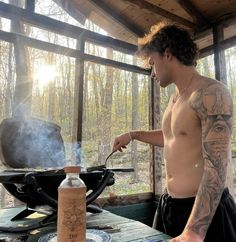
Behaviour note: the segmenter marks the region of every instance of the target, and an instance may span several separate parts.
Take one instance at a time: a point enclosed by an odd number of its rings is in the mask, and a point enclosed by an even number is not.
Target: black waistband
[[[195,197],[179,198],[174,198],[169,195],[167,191],[166,189],[162,196],[164,201],[167,202],[172,202],[176,204],[193,204],[195,200]],[[229,191],[227,187],[223,190],[223,192],[221,198],[221,200],[225,199],[229,194]]]

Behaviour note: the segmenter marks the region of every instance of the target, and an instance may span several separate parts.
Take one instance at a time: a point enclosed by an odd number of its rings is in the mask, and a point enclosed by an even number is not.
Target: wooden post
[[[151,181],[153,188],[153,192],[156,199],[157,201],[162,193],[162,153],[160,148],[156,146],[152,148],[152,160],[153,162],[151,166],[151,171],[150,173],[152,177]],[[151,93],[150,117],[150,129],[160,129],[161,125],[160,100],[160,87],[159,83],[152,78],[151,79],[151,85],[150,89]]]
[[[133,130],[137,130],[138,128],[138,109],[139,105],[138,100],[139,102],[138,93],[139,92],[138,85],[138,77],[136,73],[132,73],[132,115],[132,125],[131,129]],[[131,157],[132,167],[134,168],[134,172],[132,176],[132,180],[137,183],[139,178],[138,174],[138,170],[137,153],[137,142],[135,141],[133,142],[131,142]],[[137,65],[137,58],[135,57],[133,57],[133,64],[136,65]]]
[[[72,159],[75,160],[76,164],[81,164],[82,160],[81,159],[81,152],[82,132],[83,110],[83,96],[84,74],[84,61],[83,54],[81,57],[77,58],[76,57],[75,75],[75,79],[74,100],[73,120],[72,139],[72,146],[73,144],[72,151]],[[77,41],[77,49],[78,49],[83,53],[84,53],[85,42],[83,34],[82,33],[80,37]]]
[[[26,4],[25,8],[30,11],[33,12],[35,11],[35,0],[26,0],[25,6]]]
[[[213,27],[213,42],[214,56],[215,72],[215,76],[216,80],[220,81],[227,85],[227,75],[226,68],[225,55],[224,50],[221,49],[220,42],[224,40],[224,30],[222,25],[218,25]]]

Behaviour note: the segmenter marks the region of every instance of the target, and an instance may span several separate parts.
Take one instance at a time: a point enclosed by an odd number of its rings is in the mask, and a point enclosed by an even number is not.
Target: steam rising
[[[52,123],[44,121],[39,119],[33,118],[11,118],[3,120],[0,126],[1,150],[2,156],[1,158],[5,165],[15,168],[22,168],[29,167],[33,168],[42,167],[62,167],[66,165],[65,154],[65,149],[63,141],[60,132],[60,127]]]
[[[86,163],[85,161],[83,151],[82,153],[81,143],[76,143],[72,144],[72,158],[71,165],[74,165],[81,166],[82,171],[85,171],[86,169]],[[69,165],[68,163],[67,165]]]

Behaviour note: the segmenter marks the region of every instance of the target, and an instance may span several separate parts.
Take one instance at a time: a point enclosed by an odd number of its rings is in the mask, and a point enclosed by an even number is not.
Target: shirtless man
[[[157,229],[172,236],[172,242],[200,242],[204,241],[211,242],[236,242],[236,206],[225,184],[227,173],[227,165],[230,161],[231,157],[230,139],[232,127],[232,100],[226,87],[218,81],[202,76],[195,70],[197,47],[186,31],[174,25],[157,26],[145,37],[140,41],[138,55],[147,60],[152,68],[152,76],[160,81],[160,86],[165,88],[173,82],[176,87],[176,91],[171,97],[163,118],[161,130],[145,131],[131,131],[114,138],[113,151],[124,149],[134,139],[143,142],[159,146],[164,148],[164,156],[166,171],[166,192],[162,195],[159,203],[157,221]]]

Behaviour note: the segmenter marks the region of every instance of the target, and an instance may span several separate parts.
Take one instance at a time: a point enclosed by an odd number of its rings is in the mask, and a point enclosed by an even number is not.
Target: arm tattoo
[[[213,84],[204,89],[198,90],[191,102],[191,106],[200,118],[202,130],[202,152],[205,163],[204,171],[201,183],[198,190],[193,209],[187,224],[186,228],[195,232],[203,237],[205,237],[208,228],[210,224],[220,200],[225,184],[227,165],[230,159],[230,139],[232,127],[232,100],[227,90],[220,84]]]

